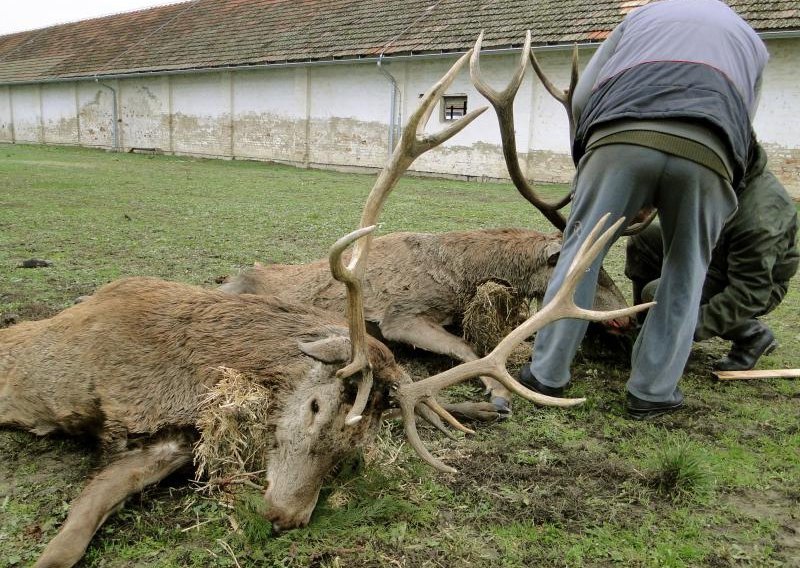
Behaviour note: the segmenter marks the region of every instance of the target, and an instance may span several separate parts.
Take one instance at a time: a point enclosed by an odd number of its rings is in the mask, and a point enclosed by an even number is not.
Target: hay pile
[[[472,345],[479,356],[485,356],[511,331],[530,316],[529,300],[522,296],[509,284],[490,280],[478,286],[474,295],[466,306],[462,323],[464,339]]]
[[[225,489],[232,484],[255,485],[254,480],[267,469],[270,431],[268,419],[274,397],[272,392],[236,370],[222,367],[220,371],[223,377],[200,402],[198,426],[200,437],[194,448],[194,462],[197,468],[197,480],[205,480],[200,489],[210,492]]]

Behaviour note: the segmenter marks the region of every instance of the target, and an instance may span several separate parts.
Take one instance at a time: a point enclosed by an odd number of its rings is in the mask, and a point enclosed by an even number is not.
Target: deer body
[[[476,360],[477,356],[470,345],[444,328],[451,324],[460,324],[466,307],[479,285],[489,280],[499,280],[508,283],[523,297],[540,300],[544,295],[561,243],[561,234],[522,229],[486,229],[435,234],[400,232],[376,238],[372,242],[364,280],[364,313],[367,320],[377,324],[384,338],[450,356],[461,361]],[[274,294],[291,301],[340,312],[345,306],[345,292],[331,277],[326,259],[302,265],[255,265],[220,287],[229,293]],[[600,277],[594,308],[604,310],[624,308],[627,304],[621,292],[604,270]],[[498,385],[486,380],[493,397],[508,400],[508,393]],[[610,325],[626,329],[631,323],[630,318],[619,318]]]
[[[191,462],[200,399],[222,376],[219,366],[228,366],[256,379],[276,397],[274,422],[270,417],[274,448],[267,470],[269,518],[279,529],[304,525],[312,513],[323,478],[338,459],[371,437],[387,405],[387,386],[409,379],[383,344],[369,339],[370,358],[377,385],[358,425],[344,426],[356,391],[334,374],[351,355],[347,329],[328,314],[265,297],[235,296],[151,278],[134,278],[117,281],[100,289],[95,295],[47,320],[24,323],[0,331],[0,426],[20,427],[41,435],[58,430],[73,434],[92,434],[102,441],[108,462],[75,502],[63,528],[45,551],[37,566],[70,566],[81,557],[92,535],[109,514],[131,494]]]
[[[454,471],[429,453],[417,433],[415,417],[436,418],[469,433],[435,397],[440,390],[476,376],[489,376],[505,389],[538,404],[573,407],[584,399],[557,399],[527,389],[508,374],[506,361],[512,348],[548,323],[567,316],[595,321],[629,317],[648,305],[605,312],[584,309],[571,302],[578,281],[623,221],[618,221],[598,237],[605,218],[589,233],[559,291],[547,305],[512,332],[490,354],[479,360],[463,342],[443,330],[443,323],[453,321],[452,302],[487,276],[506,280],[527,296],[541,295],[527,286],[549,277],[533,278],[525,271],[547,263],[547,245],[540,245],[533,259],[515,258],[503,274],[487,274],[476,266],[495,266],[504,255],[504,247],[466,250],[473,236],[456,233],[449,246],[438,245],[449,237],[401,235],[383,239],[400,241],[383,252],[383,243],[374,246],[372,269],[366,263],[380,209],[399,177],[419,155],[455,135],[486,109],[476,109],[438,133],[425,134],[424,127],[437,103],[471,55],[469,51],[425,94],[411,116],[392,156],[367,198],[359,229],[335,242],[328,262],[302,267],[280,267],[277,288],[230,289],[231,294],[148,278],[130,278],[111,283],[86,300],[49,319],[0,330],[0,426],[21,427],[40,435],[55,431],[93,434],[102,441],[107,462],[73,503],[64,525],[36,563],[35,568],[71,567],[79,561],[96,530],[127,497],[190,463],[203,393],[222,379],[221,366],[232,368],[264,386],[274,400],[268,414],[267,516],[279,530],[307,524],[318,497],[323,477],[341,457],[370,438],[389,405],[399,406],[408,443],[428,463],[442,471]],[[468,362],[414,384],[382,343],[366,336],[364,313],[379,324],[387,337],[462,358]],[[308,307],[313,302],[329,310],[344,303],[328,272],[347,287],[347,328],[341,327],[329,311]],[[399,291],[416,293],[435,290],[427,304],[394,303]],[[285,292],[295,302],[241,292]],[[356,242],[348,267],[342,263],[342,252]],[[441,268],[428,270],[422,259],[433,259]],[[315,302],[300,293],[316,292]],[[452,350],[436,349],[449,340]],[[522,240],[535,242],[537,238],[527,234]]]

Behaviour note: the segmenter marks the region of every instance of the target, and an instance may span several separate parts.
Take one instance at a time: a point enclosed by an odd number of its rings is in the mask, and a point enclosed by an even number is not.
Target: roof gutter
[[[316,59],[247,65],[232,65],[163,70],[144,71],[124,73],[97,74],[24,81],[0,81],[0,85],[22,85],[84,81],[94,80],[99,77],[103,80],[172,75],[198,74],[225,71],[242,71],[275,68],[353,64],[376,64],[380,61],[395,61],[451,58],[463,55],[468,49],[460,50],[402,54],[404,55],[386,56],[354,57],[324,60]],[[761,32],[758,36],[765,40],[800,38],[800,29],[789,31]],[[564,43],[564,44],[536,46],[532,49],[537,52],[544,52],[572,50],[575,43]],[[482,54],[498,55],[519,53],[520,46],[482,49]],[[585,42],[577,44],[580,49],[599,47],[602,42]]]

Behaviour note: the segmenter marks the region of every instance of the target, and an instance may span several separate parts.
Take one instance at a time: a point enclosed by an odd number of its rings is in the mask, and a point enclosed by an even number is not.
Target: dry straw
[[[204,480],[200,488],[207,491],[223,490],[237,484],[258,485],[254,482],[267,468],[270,431],[269,417],[274,397],[271,391],[235,369],[221,367],[222,379],[210,389],[200,402],[198,426],[200,437],[194,448],[194,462],[197,467],[197,480]]]
[[[466,307],[462,324],[464,337],[474,348],[478,356],[484,356],[493,350],[496,346],[507,334],[528,317],[529,311],[529,304],[526,298],[522,296],[511,286],[505,283],[490,280],[477,287],[475,294]]]

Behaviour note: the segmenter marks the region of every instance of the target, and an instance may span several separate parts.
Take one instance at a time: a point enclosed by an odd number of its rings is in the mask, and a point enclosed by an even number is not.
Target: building
[[[312,167],[381,168],[405,118],[415,107],[417,99],[485,29],[483,72],[493,85],[500,88],[510,79],[527,29],[532,29],[534,50],[555,84],[567,85],[572,46],[577,43],[583,63],[626,13],[647,0],[505,0],[501,1],[399,0],[390,3],[365,0],[197,0],[40,29],[0,37],[0,142],[64,144],[230,158],[267,160]],[[795,195],[800,194],[800,85],[800,6],[796,0],[730,0],[730,4],[761,34],[771,54],[755,125],[775,172]],[[530,178],[540,181],[568,181],[573,171],[565,110],[547,94],[529,69],[515,104],[518,152]],[[419,172],[483,179],[506,178],[495,114],[489,111],[451,141],[418,159],[413,168]],[[431,128],[485,102],[464,72],[455,82]]]

